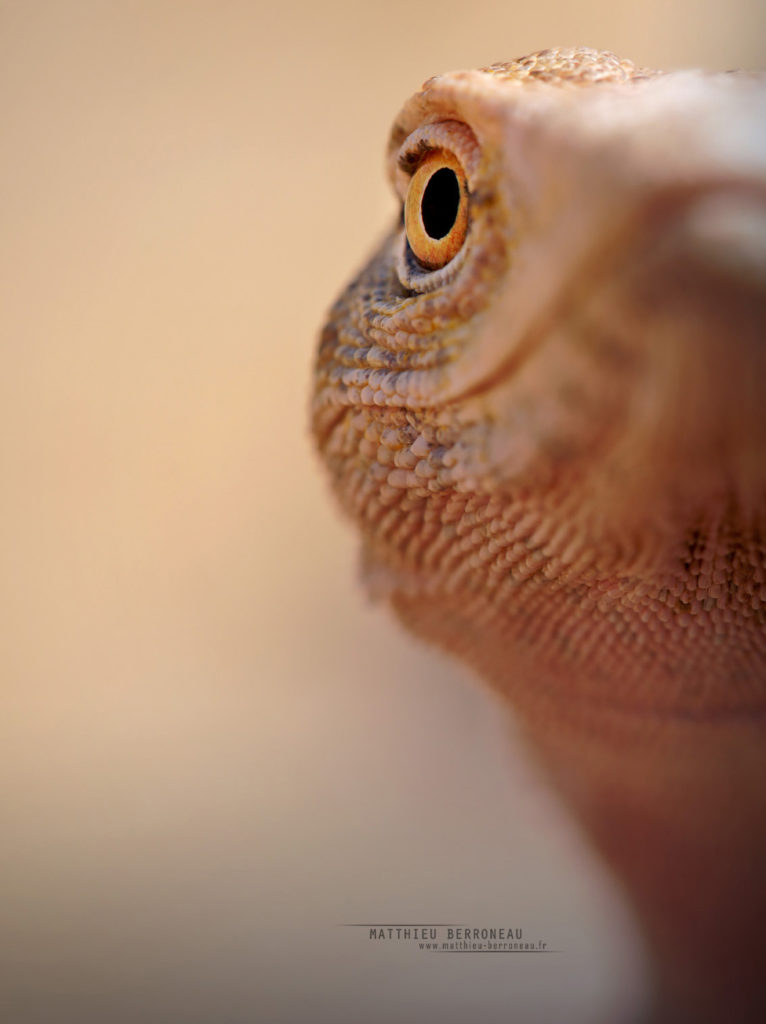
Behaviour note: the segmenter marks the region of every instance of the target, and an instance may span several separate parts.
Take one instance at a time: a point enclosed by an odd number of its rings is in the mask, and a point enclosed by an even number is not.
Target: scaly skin
[[[331,310],[317,357],[312,427],[341,503],[361,529],[368,586],[389,600],[408,629],[465,659],[511,703],[557,787],[624,883],[656,956],[669,1020],[766,1020],[766,565],[766,141],[766,83],[754,74],[650,73],[602,52],[557,50],[477,71],[438,75],[407,103],[394,126],[389,149],[390,176],[402,200],[420,159],[433,149],[452,152],[465,170],[470,198],[468,234],[458,254],[440,271],[417,266],[400,222]]]

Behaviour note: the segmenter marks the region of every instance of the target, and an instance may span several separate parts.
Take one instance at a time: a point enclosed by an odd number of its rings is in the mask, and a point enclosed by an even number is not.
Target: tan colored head
[[[412,212],[406,214],[332,309],[319,348],[313,414],[315,435],[343,506],[362,526],[370,584],[406,608],[405,620],[418,625],[411,604],[425,604],[454,621],[449,642],[506,689],[510,666],[549,675],[567,688],[596,685],[619,704],[626,670],[626,701],[635,673],[679,677],[678,642],[705,647],[717,609],[727,618],[743,603],[761,631],[764,612],[756,569],[763,564],[766,404],[762,399],[766,377],[763,248],[766,229],[766,146],[752,137],[765,100],[758,78],[646,72],[603,52],[558,50],[503,65],[434,77],[407,103],[392,129],[388,171],[406,212],[426,197],[434,167],[453,177],[453,190],[443,198],[445,231],[436,246],[461,236],[453,255],[428,263]],[[582,606],[597,593],[604,615],[590,643],[602,647],[609,636],[617,654],[594,655],[577,642]],[[629,647],[633,616],[671,638],[665,658]],[[739,677],[754,674],[755,639],[749,652],[738,641],[723,654]],[[558,607],[556,629],[537,650],[535,615],[550,618],[549,599]],[[485,618],[503,635],[488,648],[497,665],[488,667]],[[463,186],[467,195],[467,230],[458,224]],[[714,652],[706,649],[694,661],[693,676]]]

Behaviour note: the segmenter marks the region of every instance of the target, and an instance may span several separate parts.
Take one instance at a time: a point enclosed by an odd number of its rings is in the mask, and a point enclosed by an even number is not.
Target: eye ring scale
[[[461,164],[455,155],[446,150],[431,150],[420,162],[409,183],[405,200],[405,230],[411,251],[420,265],[430,271],[437,270],[449,263],[460,250],[466,237],[468,222],[468,193],[465,173]]]

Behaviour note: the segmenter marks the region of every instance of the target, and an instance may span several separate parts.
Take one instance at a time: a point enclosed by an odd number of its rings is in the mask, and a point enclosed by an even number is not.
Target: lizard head
[[[334,305],[323,330],[316,365],[312,428],[343,507],[362,526],[369,586],[390,595],[408,622],[430,594],[444,623],[451,598],[460,609],[454,630],[472,650],[480,643],[474,623],[518,603],[519,593],[542,586],[607,595],[648,590],[677,613],[711,597],[698,587],[715,569],[703,562],[727,546],[721,531],[749,537],[735,557],[752,560],[763,522],[766,350],[763,345],[766,148],[755,141],[764,105],[763,85],[737,76],[650,72],[605,53],[554,49],[508,64],[432,77],[404,107],[391,130],[387,168],[402,208],[400,219]],[[527,636],[534,617],[523,613]]]

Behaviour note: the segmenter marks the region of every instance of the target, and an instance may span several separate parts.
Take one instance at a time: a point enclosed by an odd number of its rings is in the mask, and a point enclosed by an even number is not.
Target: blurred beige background
[[[626,1022],[645,999],[645,961],[620,898],[526,762],[499,707],[459,668],[401,634],[384,610],[367,606],[356,583],[355,537],[336,516],[307,437],[306,414],[313,344],[324,310],[395,211],[381,172],[386,131],[401,102],[432,72],[506,59],[552,44],[605,46],[650,66],[763,66],[766,23],[763,0],[593,0],[583,3],[433,0],[418,3],[96,2],[0,2],[0,305],[2,316],[0,739],[0,996],[6,1021],[371,1022],[422,1020]],[[548,958],[435,958],[398,943],[378,947],[340,922],[402,920],[522,927],[563,951]]]

